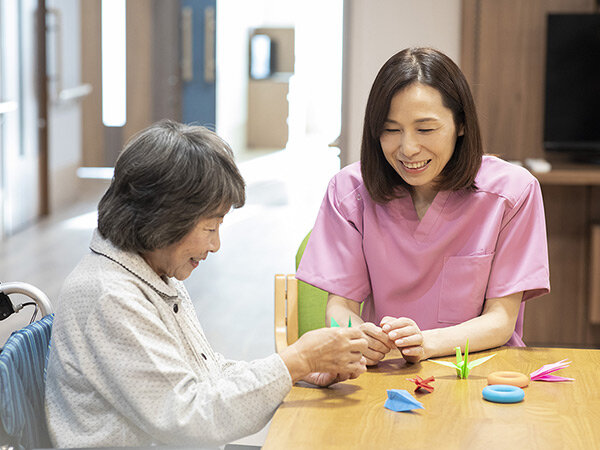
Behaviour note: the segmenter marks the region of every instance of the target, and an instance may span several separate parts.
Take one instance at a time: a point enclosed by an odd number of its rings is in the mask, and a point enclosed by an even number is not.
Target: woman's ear
[[[464,136],[464,124],[461,124],[459,128],[457,136]]]

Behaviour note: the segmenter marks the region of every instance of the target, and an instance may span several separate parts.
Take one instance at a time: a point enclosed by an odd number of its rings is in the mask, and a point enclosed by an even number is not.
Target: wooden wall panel
[[[590,239],[590,264],[588,268],[588,274],[590,287],[590,301],[595,302],[595,312],[598,313],[597,306],[600,302],[600,229],[597,227],[600,227],[600,186],[595,186],[591,189],[590,214],[590,221],[591,225],[590,233],[595,233],[596,239],[594,240]],[[587,328],[587,343],[593,347],[600,348],[600,324],[590,322]],[[592,314],[591,307],[590,309],[590,317]]]
[[[162,2],[142,0],[131,0],[127,1],[126,34],[127,46],[127,121],[124,127],[105,127],[102,122],[101,22],[101,0],[88,0],[81,2],[82,66],[82,82],[92,84],[93,92],[82,101],[82,139],[83,145],[82,166],[112,166],[124,144],[130,137],[156,120],[165,117],[180,120],[181,111],[177,28],[178,24],[179,2]],[[161,70],[154,70],[159,63]],[[156,57],[162,53],[162,58]],[[159,45],[153,45],[158,41]]]
[[[247,146],[251,149],[282,149],[286,146],[289,134],[287,120],[289,113],[289,106],[287,98],[289,91],[289,77],[284,74],[264,80],[248,80],[248,110],[247,133]]]
[[[463,4],[463,38],[461,58],[461,65],[472,87],[481,122],[484,143],[488,152],[500,155],[507,159],[523,160],[528,157],[543,157],[543,118],[546,24],[546,14],[550,12],[590,12],[594,10],[594,0],[465,0]]]
[[[178,121],[182,121],[182,84],[180,74],[180,58],[179,54],[180,42],[180,29],[179,25],[180,7],[180,2],[175,0],[166,1],[162,0],[152,0],[153,11],[152,36],[152,82],[153,104],[152,122],[167,118]]]
[[[82,166],[104,166],[104,133],[101,114],[102,108],[101,49],[101,0],[87,0],[81,2],[81,77],[82,83],[90,84],[93,90],[90,94],[82,99]]]
[[[521,160],[532,157],[544,157],[543,140],[543,122],[546,39],[546,17],[548,13],[595,12],[596,0],[463,0],[463,40],[461,48],[461,66],[471,85],[480,117],[485,150],[508,159]],[[600,346],[600,326],[590,325],[589,310],[590,280],[600,275],[593,273],[590,267],[590,235],[592,223],[600,223],[600,188],[597,181],[597,172],[592,169],[586,170],[587,183],[580,177],[581,173],[568,169],[540,176],[546,211],[549,247],[551,294],[527,303],[523,336],[529,345]],[[557,176],[564,172],[566,179],[558,182]],[[553,160],[555,170],[559,165]]]
[[[152,115],[153,111],[152,100],[154,95],[152,89],[152,3],[145,0],[127,0],[127,37],[127,121],[123,131],[123,138],[124,142],[128,141],[132,136],[152,123]]]
[[[528,345],[553,345],[582,346],[586,345],[587,287],[587,206],[589,198],[589,186],[542,186],[548,235],[551,290],[550,294],[527,302],[525,314],[524,339]]]

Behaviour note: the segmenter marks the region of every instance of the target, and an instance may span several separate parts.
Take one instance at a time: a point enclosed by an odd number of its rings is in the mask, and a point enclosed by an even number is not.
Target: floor
[[[294,258],[297,247],[312,226],[330,177],[340,169],[336,149],[320,146],[308,142],[298,147],[264,154],[253,159],[246,154],[239,166],[247,184],[247,201],[245,206],[228,214],[221,229],[221,250],[204,261],[185,282],[196,307],[199,319],[209,340],[217,351],[232,359],[249,360],[265,357],[274,352],[273,297],[273,274],[294,272]],[[34,285],[46,293],[55,306],[58,301],[58,295],[62,281],[86,252],[96,219],[96,204],[109,183],[108,181],[87,181],[79,202],[0,242],[0,281],[21,281]],[[20,323],[29,320],[31,313],[24,310],[0,323],[0,343],[4,342],[10,329],[20,328]],[[264,430],[255,437],[247,439],[241,443],[260,445],[266,435]],[[11,296],[13,302],[24,301],[20,295]]]

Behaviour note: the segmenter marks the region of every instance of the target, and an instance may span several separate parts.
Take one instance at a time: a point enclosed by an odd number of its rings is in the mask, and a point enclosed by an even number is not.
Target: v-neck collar
[[[421,242],[425,242],[435,227],[439,220],[451,194],[451,191],[439,191],[436,195],[422,219],[419,219],[412,197],[408,195],[396,200],[401,205],[401,215],[409,231],[415,240]]]
[[[418,216],[411,197],[410,200],[418,222],[417,226],[413,234],[414,238],[419,241],[425,241],[431,232],[441,216],[443,210],[451,192],[449,191],[441,191],[437,193],[422,219],[419,221]]]

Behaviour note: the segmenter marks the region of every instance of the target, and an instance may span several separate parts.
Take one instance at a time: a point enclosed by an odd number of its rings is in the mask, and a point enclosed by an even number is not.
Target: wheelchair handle
[[[34,286],[23,282],[4,282],[0,284],[0,291],[8,295],[15,293],[23,294],[33,299],[39,305],[41,316],[43,317],[53,312],[50,300],[41,290]]]

